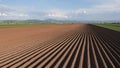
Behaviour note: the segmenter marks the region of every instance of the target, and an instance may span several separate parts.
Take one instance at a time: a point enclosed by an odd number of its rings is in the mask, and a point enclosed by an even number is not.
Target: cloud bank
[[[0,20],[7,19],[16,19],[20,20],[27,19],[53,19],[68,20],[119,20],[120,18],[120,7],[119,9],[120,4],[120,0],[104,0],[106,1],[97,5],[94,5],[88,8],[84,8],[82,7],[81,9],[81,7],[75,10],[63,10],[58,8],[56,9],[51,9],[42,11],[38,10],[29,10],[25,9],[23,10],[17,8],[19,7],[14,7],[6,5],[0,4]]]

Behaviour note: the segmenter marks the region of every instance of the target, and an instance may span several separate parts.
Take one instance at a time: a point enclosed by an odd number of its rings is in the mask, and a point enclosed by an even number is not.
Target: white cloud
[[[9,16],[5,13],[0,13],[0,16]]]
[[[72,17],[74,17],[72,18],[76,17],[76,19],[85,20],[119,20],[120,18],[120,6],[119,8],[120,4],[120,0],[105,0],[107,1],[101,4],[94,5],[88,8],[81,8],[73,11]]]
[[[27,17],[29,15],[25,14],[18,14],[19,17]]]
[[[88,12],[85,10],[82,12],[85,14]]]
[[[48,16],[50,18],[63,19],[68,19],[70,17],[66,15],[68,14],[67,13],[59,10],[53,10],[46,12],[46,16]]]
[[[55,18],[66,19],[68,18],[68,16],[63,14],[57,13],[49,13],[47,16],[51,18]]]
[[[0,20],[7,19],[28,19],[29,17],[29,16],[26,12],[19,10],[18,9],[18,8],[13,7],[1,4],[0,5]]]
[[[2,13],[3,16],[9,16],[5,13]]]
[[[75,10],[71,13],[76,14],[86,14],[87,13],[86,9],[77,9],[79,10]]]

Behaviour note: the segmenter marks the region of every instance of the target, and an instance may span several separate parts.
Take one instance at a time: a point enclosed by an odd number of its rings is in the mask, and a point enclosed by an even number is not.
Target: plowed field
[[[118,32],[100,27],[92,25],[86,24],[82,24],[78,25],[60,25],[39,27],[15,28],[6,28],[0,29],[0,68],[18,68],[46,68],[72,68],[120,68],[120,32]]]

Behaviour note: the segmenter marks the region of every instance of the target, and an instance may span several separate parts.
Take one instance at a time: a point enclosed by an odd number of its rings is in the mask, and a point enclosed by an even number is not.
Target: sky
[[[48,19],[65,20],[103,20],[101,21],[108,20],[120,20],[120,0],[0,0],[0,20],[21,20],[34,19],[43,20]]]

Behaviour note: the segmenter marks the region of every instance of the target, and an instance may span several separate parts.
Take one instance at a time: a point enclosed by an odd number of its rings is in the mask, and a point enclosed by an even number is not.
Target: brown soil
[[[54,68],[52,67],[58,68],[62,68],[60,67],[67,68],[108,68],[119,68],[120,66],[120,33],[118,32],[103,28],[91,25],[83,24],[79,25],[64,25],[48,26],[40,27],[14,28],[0,29],[0,49],[2,50],[0,53],[0,67],[7,68],[7,67],[14,68],[18,67],[21,68],[45,68],[43,67],[50,68]]]
[[[51,26],[47,25],[45,26],[32,27],[18,28],[4,28],[0,29],[0,48],[1,52],[2,50],[11,49],[12,49],[19,46],[28,46],[32,44],[35,45],[51,39],[63,34],[66,32],[67,32],[76,28],[77,27],[79,26],[77,25],[49,25]]]

